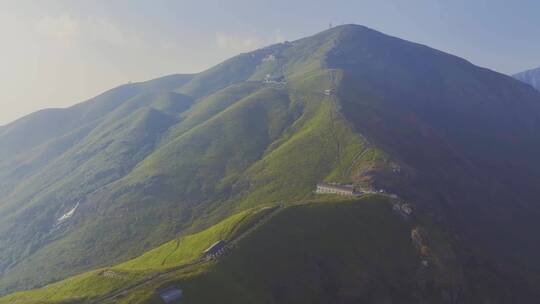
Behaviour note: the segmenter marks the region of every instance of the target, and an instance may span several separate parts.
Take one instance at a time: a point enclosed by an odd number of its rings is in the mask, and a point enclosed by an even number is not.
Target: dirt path
[[[371,148],[367,147],[365,148],[353,158],[353,160],[348,168],[346,172],[347,176],[350,176],[353,168],[361,159],[363,155],[369,151],[371,150],[369,149]]]

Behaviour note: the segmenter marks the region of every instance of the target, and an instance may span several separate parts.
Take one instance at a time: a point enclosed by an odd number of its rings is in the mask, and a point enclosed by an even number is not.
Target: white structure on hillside
[[[266,74],[264,80],[263,78],[263,83],[270,84],[286,84],[286,81],[284,76],[273,77],[269,74]]]
[[[334,183],[318,183],[316,187],[316,193],[319,194],[334,194],[350,196],[358,195],[359,193],[356,192],[354,186],[352,185],[342,185]]]
[[[226,248],[226,242],[222,240],[219,240],[213,244],[203,252],[203,256],[208,260],[214,259],[221,255],[225,252]]]
[[[325,89],[324,92],[325,95],[328,96],[334,95],[335,91],[335,89],[333,88],[329,89]]]
[[[262,59],[262,62],[272,62],[276,60],[276,59],[275,55],[271,54],[269,55],[268,55]]]

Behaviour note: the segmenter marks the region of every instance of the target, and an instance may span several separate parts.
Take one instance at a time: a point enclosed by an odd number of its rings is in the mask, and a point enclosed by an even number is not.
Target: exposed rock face
[[[411,231],[411,239],[413,243],[413,244],[418,251],[421,256],[426,256],[428,255],[428,251],[427,242],[426,238],[422,232],[421,228],[417,227]]]
[[[400,203],[395,203],[393,206],[393,210],[404,219],[407,220],[413,214],[413,210],[411,205],[407,203],[399,202]]]

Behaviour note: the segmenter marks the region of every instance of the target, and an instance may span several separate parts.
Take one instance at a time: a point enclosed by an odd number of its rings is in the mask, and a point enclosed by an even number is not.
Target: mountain
[[[213,303],[220,300],[233,303],[265,302],[270,303],[477,303],[507,302],[512,296],[504,289],[494,289],[487,293],[478,293],[477,290],[486,290],[504,278],[499,277],[487,267],[468,260],[466,253],[455,250],[451,237],[430,221],[414,216],[404,217],[393,210],[394,201],[383,195],[369,195],[356,200],[330,199],[296,204],[264,206],[241,212],[203,231],[171,241],[125,263],[85,273],[38,290],[17,293],[0,299],[0,303],[22,302],[27,303],[126,303],[162,303],[156,291],[177,288],[185,294],[183,301],[190,303]],[[220,240],[226,241],[228,248],[216,261],[200,259],[205,249]],[[474,277],[467,277],[467,267],[475,267]],[[411,235],[415,236],[416,243],[411,243]]]
[[[534,69],[523,72],[513,75],[513,77],[532,86],[538,90],[540,90],[540,68],[535,68],[537,69]]]
[[[221,261],[202,265],[172,281],[191,286],[195,302],[212,301],[204,291],[226,287],[231,302],[248,302],[261,297],[270,303],[356,301],[423,303],[507,303],[508,298],[531,304],[538,296],[540,272],[540,237],[533,232],[538,230],[540,163],[537,156],[540,151],[540,92],[512,78],[471,64],[460,58],[357,25],[343,25],[297,41],[281,43],[235,57],[196,75],[174,75],[147,82],[122,86],[72,108],[37,112],[0,129],[0,289],[3,293],[36,287],[87,271],[122,263],[164,243],[168,251],[189,236],[259,206],[278,204],[284,210],[251,232]],[[298,206],[321,198],[312,191],[320,181],[355,184],[359,189],[382,191],[414,206],[417,222],[403,222],[390,211],[392,203],[378,196],[365,196],[354,203],[330,200]],[[90,272],[57,284],[82,280],[88,288],[68,284],[64,301],[70,301],[89,291],[95,299],[108,292],[103,286],[119,287],[102,281],[93,292]],[[153,250],[131,262],[139,267],[133,281],[156,271],[155,261],[168,262]],[[431,258],[429,279],[415,274],[424,256]],[[223,285],[229,276],[237,279],[254,278],[245,291],[241,285]],[[431,235],[424,251],[414,249],[419,234]],[[140,299],[154,294],[145,286],[131,291]],[[170,267],[186,263],[185,255],[173,255]],[[278,267],[289,254],[299,267]],[[269,249],[254,251],[249,248],[264,248],[265,241],[275,249],[276,264]],[[256,266],[263,270],[258,277],[253,272]],[[356,265],[359,269],[349,271],[347,265]],[[379,239],[370,229],[380,232]]]

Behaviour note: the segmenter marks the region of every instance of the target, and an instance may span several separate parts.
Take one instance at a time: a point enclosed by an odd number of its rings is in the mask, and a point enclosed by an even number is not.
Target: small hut
[[[204,257],[208,259],[211,259],[216,257],[220,255],[224,252],[226,243],[223,240],[219,240],[213,244],[203,252]]]

